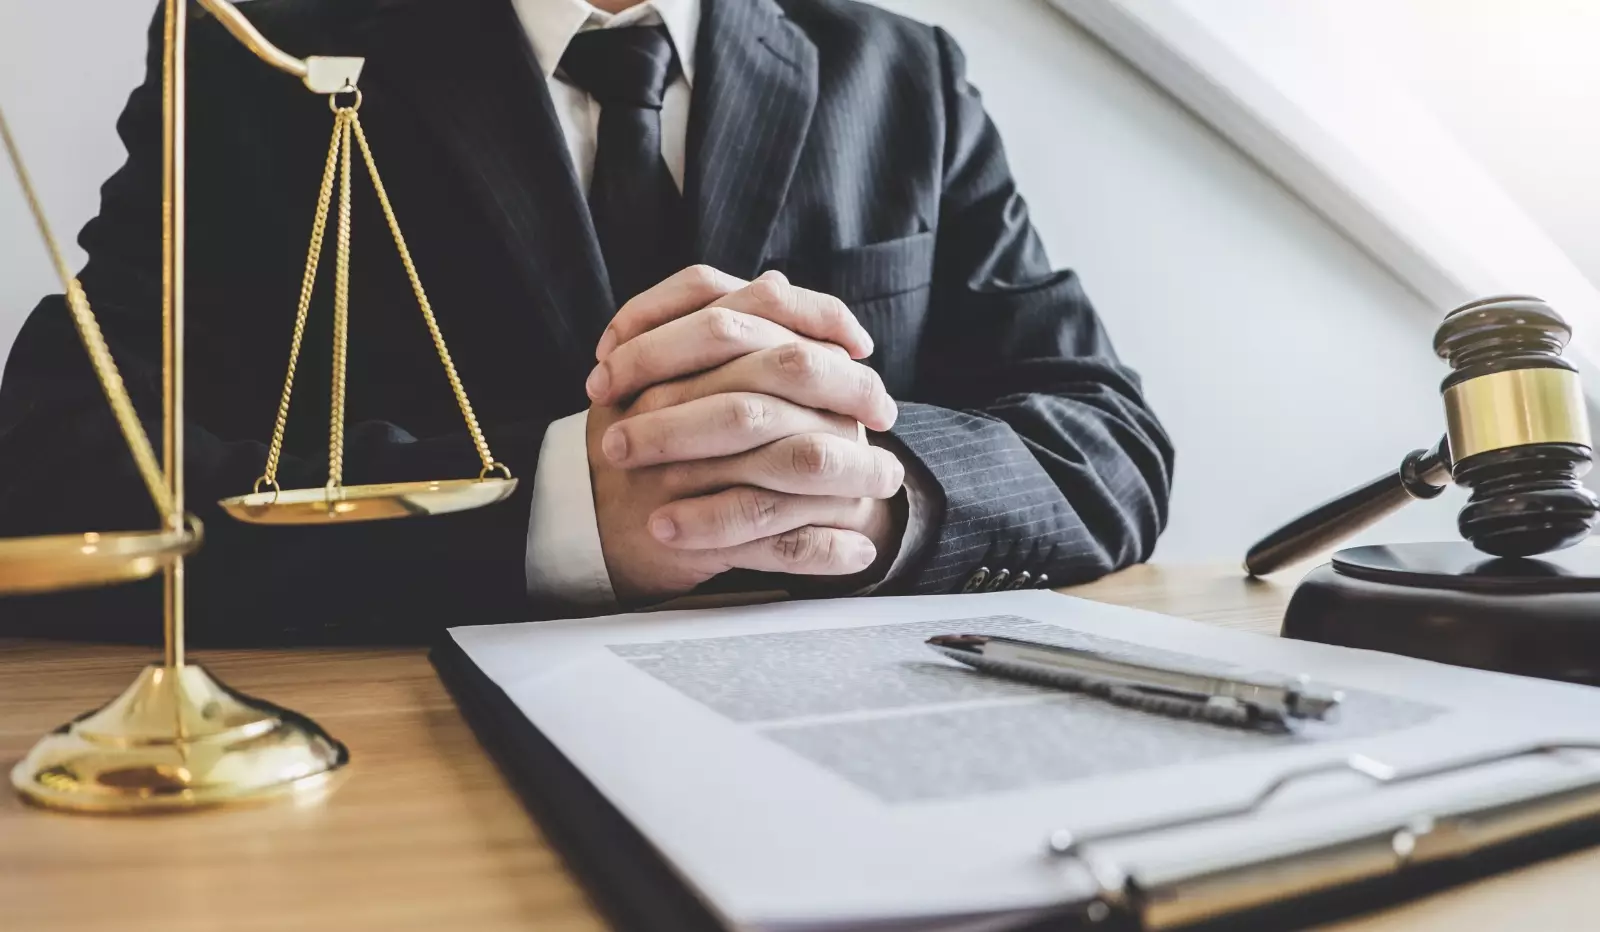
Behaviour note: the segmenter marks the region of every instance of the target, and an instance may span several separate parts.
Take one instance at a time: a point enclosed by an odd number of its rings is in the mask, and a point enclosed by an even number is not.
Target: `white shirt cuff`
[[[600,538],[591,484],[586,442],[587,410],[552,422],[545,433],[535,474],[525,560],[525,576],[529,596],[585,606],[605,606],[615,602]]]

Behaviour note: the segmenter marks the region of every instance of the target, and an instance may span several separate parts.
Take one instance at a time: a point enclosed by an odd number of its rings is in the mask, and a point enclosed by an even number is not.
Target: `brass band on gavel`
[[[1567,443],[1592,447],[1578,373],[1563,368],[1527,368],[1494,372],[1454,384],[1444,391],[1450,449],[1457,462],[1483,452],[1539,443]]]

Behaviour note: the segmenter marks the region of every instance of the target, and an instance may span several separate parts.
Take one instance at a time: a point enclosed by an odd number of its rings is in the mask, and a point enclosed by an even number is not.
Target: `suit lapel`
[[[434,132],[462,168],[479,210],[500,231],[561,355],[586,371],[597,339],[614,311],[598,243],[543,76],[509,0],[393,0],[378,3],[354,31],[370,61],[362,82],[369,94],[392,93],[400,107],[409,107]]]
[[[786,196],[811,119],[817,96],[817,49],[783,13],[773,0],[705,0],[698,43],[686,148],[687,176],[685,194],[693,212],[697,252],[703,261],[729,273],[748,278],[757,275],[772,229]]]

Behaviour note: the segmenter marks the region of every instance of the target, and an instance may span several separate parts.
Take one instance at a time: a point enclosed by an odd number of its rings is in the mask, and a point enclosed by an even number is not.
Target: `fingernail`
[[[614,349],[617,341],[616,335],[612,329],[607,328],[604,332],[598,344],[596,352],[596,359],[602,360]]]
[[[625,433],[616,425],[607,430],[602,439],[602,452],[613,462],[619,462],[626,458],[628,451],[628,442]]]
[[[594,369],[586,382],[586,390],[591,398],[597,400],[605,393],[610,383],[610,377],[607,365],[601,364]]]
[[[857,567],[864,569],[868,567],[873,563],[877,556],[875,546],[869,541],[863,538],[857,545],[854,556],[854,562]]]
[[[776,281],[782,283],[787,283],[787,279],[782,272],[773,269],[765,272],[760,276],[758,280],[767,280]]]
[[[861,333],[862,343],[864,347],[864,353],[863,357],[872,355],[875,350],[875,344],[870,334],[865,329],[861,329]]]
[[[898,404],[891,398],[885,397],[880,406],[881,415],[884,426],[881,430],[888,430],[896,422],[898,415]]]
[[[650,523],[650,531],[655,538],[663,542],[671,540],[677,536],[677,529],[675,524],[671,519],[664,516],[659,516],[652,519]]]

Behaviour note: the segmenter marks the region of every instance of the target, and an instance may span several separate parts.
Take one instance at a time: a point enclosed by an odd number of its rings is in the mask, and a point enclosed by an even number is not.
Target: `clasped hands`
[[[866,430],[885,431],[895,422],[897,409],[876,372],[859,361],[872,353],[872,340],[842,301],[794,286],[776,271],[747,282],[704,266],[688,268],[626,303],[603,334],[586,387],[591,403],[587,426],[587,448],[601,544],[615,595],[623,605],[680,595],[733,568],[791,575],[845,577],[880,571],[896,553],[904,521],[891,504],[904,481],[904,467],[891,451],[872,442]]]

